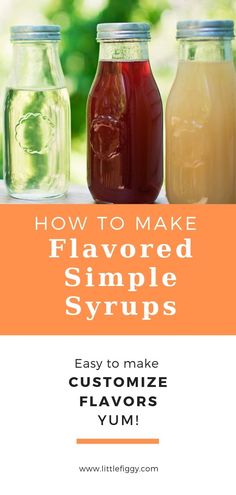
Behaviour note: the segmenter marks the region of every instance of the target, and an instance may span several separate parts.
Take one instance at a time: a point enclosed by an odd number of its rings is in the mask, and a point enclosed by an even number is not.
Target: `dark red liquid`
[[[101,202],[122,203],[151,203],[155,201],[161,189],[163,178],[163,121],[161,97],[152,74],[149,61],[142,62],[100,62],[96,79],[90,93],[88,101],[88,185],[94,199]]]

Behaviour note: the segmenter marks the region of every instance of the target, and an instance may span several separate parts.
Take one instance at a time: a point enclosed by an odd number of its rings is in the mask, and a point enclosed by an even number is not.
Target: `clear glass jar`
[[[166,183],[168,200],[172,203],[234,203],[234,198],[236,167],[236,78],[232,53],[231,41],[234,36],[234,23],[230,21],[184,21],[177,24],[177,37],[180,41],[178,70],[176,78],[167,102],[166,117]]]
[[[99,64],[96,76],[89,95],[87,109],[88,163],[88,186],[95,201],[107,203],[152,203],[157,197],[161,188],[163,179],[163,160],[162,156],[163,140],[162,105],[160,94],[151,70],[148,51],[148,42],[150,38],[150,26],[144,23],[98,24],[98,40],[100,44]]]
[[[11,39],[13,43],[13,59],[12,70],[6,93],[4,109],[4,176],[6,185],[10,195],[19,199],[36,200],[61,196],[67,191],[69,181],[71,132],[70,127],[70,106],[68,93],[65,84],[58,53],[58,42],[60,38],[60,26],[16,26],[11,28]]]

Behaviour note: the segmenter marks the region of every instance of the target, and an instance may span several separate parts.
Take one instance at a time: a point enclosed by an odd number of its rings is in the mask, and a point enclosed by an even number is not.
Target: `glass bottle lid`
[[[12,26],[10,31],[11,33],[11,41],[32,41],[36,40],[47,41],[57,41],[61,39],[60,25],[19,25],[17,26]]]
[[[234,22],[231,20],[185,20],[177,23],[177,32],[176,39],[184,39],[205,38],[203,39],[212,38],[219,38],[230,39],[234,38]]]
[[[97,25],[97,41],[103,41],[136,40],[150,40],[151,38],[150,29],[150,25],[146,23],[104,23]]]

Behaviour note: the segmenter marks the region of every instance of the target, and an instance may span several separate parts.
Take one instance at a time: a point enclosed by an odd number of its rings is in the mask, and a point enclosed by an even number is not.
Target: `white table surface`
[[[10,197],[7,192],[4,182],[0,179],[0,204],[38,204],[36,203],[45,204],[93,204],[94,202],[87,187],[83,186],[75,185],[71,185],[68,192],[66,196],[49,200],[46,199],[42,201],[34,201],[18,200]],[[168,202],[165,196],[164,190],[162,190],[160,195],[155,203],[162,204],[167,204]]]

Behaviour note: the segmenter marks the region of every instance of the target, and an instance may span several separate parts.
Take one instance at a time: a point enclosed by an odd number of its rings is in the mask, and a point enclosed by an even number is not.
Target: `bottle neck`
[[[233,61],[233,54],[232,49],[231,40],[215,39],[200,39],[198,40],[181,40],[179,48],[179,60],[184,61],[208,62],[212,62]]]
[[[139,41],[134,40],[130,41],[126,41],[102,42],[100,44],[99,61],[116,61],[120,62],[123,61],[127,62],[136,61],[145,61],[149,60],[148,41]]]
[[[18,89],[22,88],[33,89],[42,89],[61,88],[65,86],[64,78],[60,62],[58,51],[58,42],[26,42],[17,42],[13,44],[13,57],[12,70],[10,75],[9,86]]]

